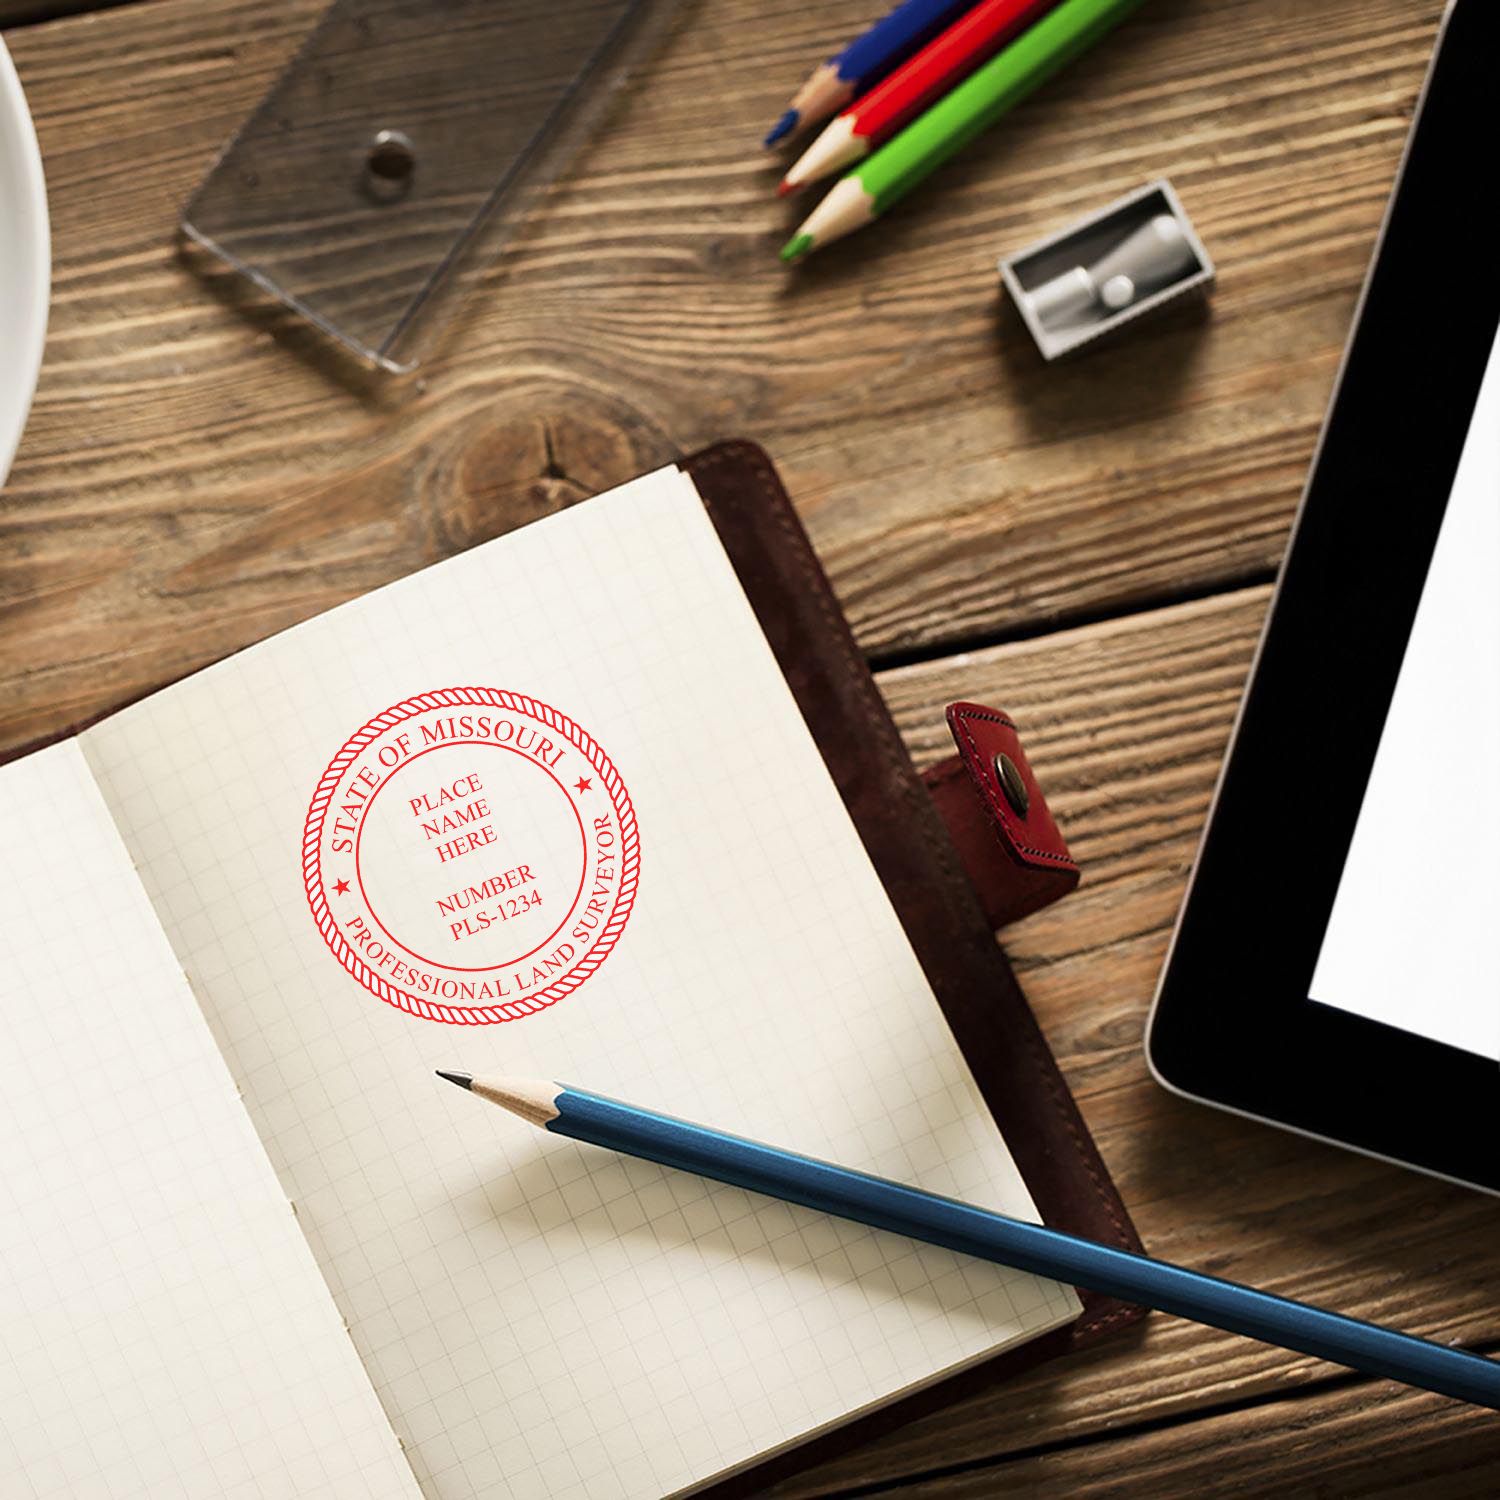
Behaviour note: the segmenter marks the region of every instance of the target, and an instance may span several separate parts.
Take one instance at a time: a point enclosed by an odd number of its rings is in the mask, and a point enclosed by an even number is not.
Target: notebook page
[[[7,1044],[0,1051],[0,1494],[11,1500],[324,1497],[412,1500],[420,1493],[111,821],[75,740],[0,768],[0,825],[6,832],[0,891],[6,941],[0,999]]]
[[[435,1067],[552,1076],[1027,1216],[1034,1212],[689,480],[674,469],[638,481],[363,598],[192,678],[90,731],[85,749],[428,1498],[655,1495],[686,1486],[1076,1314],[1073,1294],[1054,1285],[544,1135],[432,1077]],[[323,804],[304,862],[305,819]],[[476,702],[482,687],[519,696]]]

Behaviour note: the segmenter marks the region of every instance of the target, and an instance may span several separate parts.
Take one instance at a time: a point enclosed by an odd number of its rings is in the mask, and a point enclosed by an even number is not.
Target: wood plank
[[[1178,1100],[1151,1081],[1140,1050],[1143,1022],[1268,594],[1256,589],[883,674],[882,685],[915,756],[924,763],[950,752],[941,707],[968,696],[1015,713],[1039,778],[1086,872],[1078,892],[1006,932],[1005,945],[1149,1250],[1166,1258],[1437,1338],[1472,1343],[1500,1338],[1493,1288],[1500,1269],[1500,1204],[1489,1198]],[[1180,1421],[1198,1411],[1296,1392],[1331,1376],[1333,1366],[1180,1321],[1153,1315],[1144,1333],[1050,1365],[903,1427],[780,1486],[777,1496],[812,1496],[963,1465],[986,1465],[973,1492],[1030,1494],[1053,1459],[1028,1461],[1014,1491],[1000,1457],[1046,1446],[1099,1442],[1117,1429]],[[1384,1410],[1479,1444],[1496,1430],[1491,1415],[1417,1397],[1409,1408],[1384,1382],[1366,1382],[1342,1401]],[[1211,1442],[1218,1421],[1157,1439],[1144,1452],[1166,1464]],[[1058,1472],[1082,1485],[1094,1472],[1084,1456]],[[1489,1484],[1500,1489],[1500,1450],[1490,1446]],[[1386,1423],[1385,1454],[1406,1427]],[[1148,1484],[1144,1467],[1136,1493],[1177,1493]],[[1097,1462],[1107,1475],[1112,1443],[1102,1443]]]
[[[899,1493],[914,1500],[1021,1497],[1031,1500],[1084,1496],[1334,1496],[1344,1500],[1490,1500],[1500,1474],[1500,1423],[1452,1402],[1390,1386],[1357,1385],[1301,1399],[1277,1401],[1198,1422],[1034,1456],[901,1487]]]
[[[322,0],[158,0],[11,32],[9,39],[39,122],[54,217],[56,303],[35,414],[0,509],[0,747],[67,725],[428,561],[714,437],[741,432],[764,440],[783,467],[866,648],[886,659],[1265,575],[1279,553],[1435,29],[1439,1],[1155,0],[878,229],[788,275],[773,256],[795,210],[776,203],[757,137],[808,63],[867,18],[868,0],[736,0],[685,9],[661,54],[481,288],[419,383],[381,394],[347,387],[307,360],[283,325],[245,318],[181,264],[172,244],[178,208],[322,7]],[[1212,315],[1176,314],[1071,364],[1045,367],[997,296],[993,257],[1141,182],[1169,172],[1221,266]]]

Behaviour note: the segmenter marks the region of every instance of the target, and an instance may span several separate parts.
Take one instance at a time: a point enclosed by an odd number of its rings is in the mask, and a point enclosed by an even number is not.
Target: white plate
[[[30,404],[43,349],[50,282],[50,239],[43,173],[35,134],[21,88],[6,48],[0,40],[0,485],[8,472]]]

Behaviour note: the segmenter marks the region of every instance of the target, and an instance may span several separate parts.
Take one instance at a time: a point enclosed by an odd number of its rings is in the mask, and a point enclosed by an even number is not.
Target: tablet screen
[[[1310,986],[1312,1000],[1500,1062],[1500,667],[1500,342],[1497,338],[1489,358]],[[1337,712],[1338,684],[1329,684],[1329,712]]]
[[[1474,238],[1474,143],[1493,122],[1494,58],[1500,55],[1500,7],[1491,0],[1452,0],[1384,226],[1148,1026],[1148,1056],[1157,1078],[1182,1094],[1500,1193],[1495,1121],[1500,1091],[1500,513],[1500,276],[1457,276],[1454,248]]]

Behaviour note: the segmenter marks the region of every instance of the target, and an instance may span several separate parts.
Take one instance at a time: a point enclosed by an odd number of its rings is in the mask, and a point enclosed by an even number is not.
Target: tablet
[[[1477,227],[1497,196],[1488,143],[1494,134],[1493,61],[1500,56],[1500,7],[1487,0],[1457,0],[1448,14],[1364,293],[1148,1026],[1147,1055],[1159,1081],[1182,1094],[1490,1191],[1500,1191],[1500,642],[1500,278]]]

